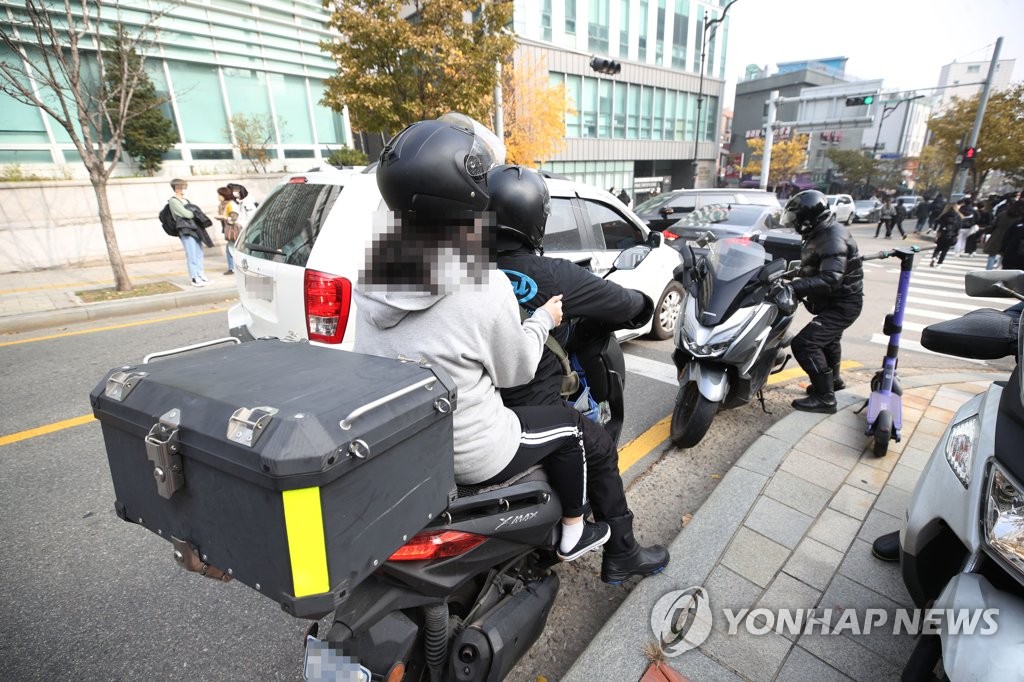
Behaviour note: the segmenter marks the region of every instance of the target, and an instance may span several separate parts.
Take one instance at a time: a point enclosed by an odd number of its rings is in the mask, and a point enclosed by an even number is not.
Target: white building
[[[936,94],[933,107],[936,112],[942,111],[954,98],[967,99],[981,92],[991,61],[977,62],[953,62],[942,67],[938,84],[939,89]],[[998,60],[993,78],[993,90],[1005,89],[1011,85],[1015,59]]]
[[[915,158],[919,156],[924,146],[927,133],[928,120],[932,114],[932,106],[929,97],[917,97],[913,93],[893,92],[882,92],[874,109],[875,123],[864,130],[861,145],[864,150],[874,152],[876,158],[885,159]]]

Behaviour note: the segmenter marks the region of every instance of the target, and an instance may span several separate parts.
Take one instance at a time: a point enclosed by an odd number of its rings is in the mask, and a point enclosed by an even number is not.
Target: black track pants
[[[792,340],[791,347],[795,358],[802,369],[810,376],[820,374],[838,365],[841,360],[841,338],[843,333],[859,317],[863,303],[863,296],[854,296],[835,301],[827,308],[814,317]]]
[[[519,417],[522,428],[520,446],[512,461],[500,472],[480,485],[492,485],[506,480],[538,463],[543,465],[553,488],[560,498],[564,516],[570,517],[584,515],[589,504],[598,520],[622,516],[628,512],[622,481],[619,474],[617,452],[611,438],[603,427],[589,420],[576,410],[567,406],[529,406],[509,408]]]

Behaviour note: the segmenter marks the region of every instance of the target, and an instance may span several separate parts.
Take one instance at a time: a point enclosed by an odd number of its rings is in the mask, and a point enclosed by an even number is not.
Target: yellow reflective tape
[[[289,490],[282,492],[286,530],[292,573],[294,596],[301,597],[328,592],[330,588],[326,554],[325,540],[319,487]]]

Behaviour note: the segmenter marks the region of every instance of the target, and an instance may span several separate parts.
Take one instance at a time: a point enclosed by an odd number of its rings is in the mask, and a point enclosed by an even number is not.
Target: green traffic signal
[[[846,106],[858,106],[871,105],[874,100],[874,95],[866,95],[864,96],[846,97]]]
[[[863,103],[869,106],[872,102],[873,104],[874,97],[870,95],[868,96],[863,97]]]

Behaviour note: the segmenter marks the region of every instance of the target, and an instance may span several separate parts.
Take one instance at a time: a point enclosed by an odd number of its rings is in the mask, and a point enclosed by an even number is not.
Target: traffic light
[[[976,147],[967,147],[963,153],[964,160],[969,161],[974,161],[976,154]]]
[[[618,75],[621,71],[621,64],[618,62],[610,59],[593,57],[590,62],[590,66],[594,71],[610,75]]]
[[[846,106],[858,106],[871,105],[874,100],[874,95],[863,95],[865,96],[846,97]]]

